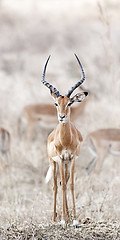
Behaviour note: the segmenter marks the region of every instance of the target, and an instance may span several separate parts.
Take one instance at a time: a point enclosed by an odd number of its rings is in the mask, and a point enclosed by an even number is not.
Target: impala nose
[[[64,120],[65,116],[66,115],[61,115],[63,116],[58,116],[60,117],[60,121]]]
[[[59,117],[62,119],[65,118],[65,115]]]

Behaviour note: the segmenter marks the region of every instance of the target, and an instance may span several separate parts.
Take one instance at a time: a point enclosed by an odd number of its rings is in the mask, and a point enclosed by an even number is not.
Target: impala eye
[[[55,102],[55,106],[58,106],[57,102],[56,104]]]

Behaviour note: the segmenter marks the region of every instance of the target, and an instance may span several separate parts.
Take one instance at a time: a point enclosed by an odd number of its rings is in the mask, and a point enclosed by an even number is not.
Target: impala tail
[[[45,178],[45,183],[47,184],[50,180],[52,177],[52,166],[50,165]]]

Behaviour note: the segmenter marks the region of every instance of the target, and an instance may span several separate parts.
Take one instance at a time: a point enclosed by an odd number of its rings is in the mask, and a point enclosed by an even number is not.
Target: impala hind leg
[[[53,161],[53,184],[54,198],[54,206],[53,217],[53,221],[56,221],[56,205],[57,191],[57,177],[56,166],[56,162]]]
[[[92,140],[90,139],[88,139],[89,143],[89,149],[91,153],[93,156],[92,162],[91,160],[86,169],[88,172],[89,175],[93,169],[94,169],[98,155],[97,154],[95,146]]]
[[[78,221],[76,219],[76,213],[75,204],[74,189],[74,178],[75,164],[75,160],[74,158],[71,164],[70,177],[70,187],[72,196],[73,210],[73,219],[74,217],[73,224],[74,226],[78,225]]]
[[[26,131],[26,136],[25,136],[27,148],[28,150],[30,147],[31,142],[34,130],[35,130],[35,126],[36,122],[34,121],[29,121],[28,124]]]
[[[95,166],[94,171],[96,174],[99,174],[101,170],[105,159],[107,155],[108,149],[105,149],[101,148],[100,150],[99,148],[98,155]]]
[[[1,153],[0,154],[0,167],[3,172],[6,173],[6,167],[5,160]]]
[[[1,152],[0,157],[0,163],[2,167],[4,172],[6,172],[10,166],[11,155],[10,154],[10,150],[6,151]]]

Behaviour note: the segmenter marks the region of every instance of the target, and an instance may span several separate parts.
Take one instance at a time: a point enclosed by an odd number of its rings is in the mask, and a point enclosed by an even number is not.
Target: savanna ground
[[[69,0],[64,1],[52,0],[39,1],[28,0],[0,0],[0,126],[7,128],[10,132],[12,137],[12,156],[11,165],[5,173],[0,168],[0,239],[99,239],[120,239],[120,157],[114,157],[110,155],[106,158],[103,168],[100,174],[96,175],[92,173],[88,175],[86,168],[92,157],[87,147],[86,135],[97,128],[120,127],[120,83],[119,79],[120,73],[119,65],[120,57],[120,48],[119,46],[120,34],[119,24],[120,20],[120,0],[99,2],[95,1]],[[81,147],[81,154],[76,163],[75,190],[76,194],[76,204],[77,218],[79,222],[79,227],[75,228],[71,225],[72,221],[72,208],[71,199],[69,193],[69,203],[71,215],[70,221],[64,229],[58,224],[61,216],[61,187],[59,185],[57,207],[57,223],[53,225],[52,218],[53,203],[52,192],[52,181],[47,185],[45,185],[45,175],[49,166],[46,149],[46,141],[48,133],[48,129],[37,126],[36,131],[35,140],[31,142],[31,148],[27,150],[24,138],[20,140],[17,133],[17,121],[21,113],[22,109],[26,104],[42,102],[53,102],[48,90],[40,83],[44,64],[49,54],[52,54],[48,69],[46,78],[64,94],[80,77],[80,70],[73,54],[74,52],[78,55],[82,62],[86,73],[86,80],[83,86],[90,90],[92,94],[88,99],[86,107],[83,115],[79,117],[75,123],[83,135],[84,141]]]

